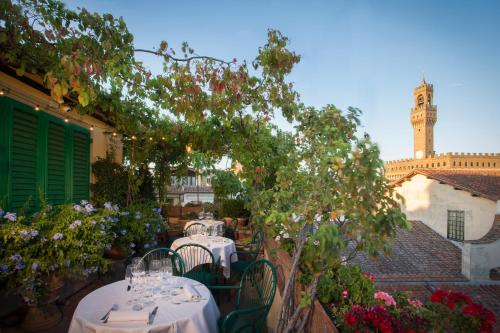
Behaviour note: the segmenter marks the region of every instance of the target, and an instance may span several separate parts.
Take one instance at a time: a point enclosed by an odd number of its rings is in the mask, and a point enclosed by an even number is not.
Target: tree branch
[[[209,60],[221,63],[228,65],[230,65],[233,63],[226,61],[213,57],[207,56],[193,56],[185,58],[178,58],[173,56],[169,54],[163,54],[157,51],[150,50],[144,49],[134,49],[134,52],[140,52],[147,53],[168,58],[174,61],[181,62],[189,62],[193,60]]]

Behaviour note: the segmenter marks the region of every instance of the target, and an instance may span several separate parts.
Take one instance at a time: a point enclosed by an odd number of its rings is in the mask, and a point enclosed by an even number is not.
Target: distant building
[[[388,161],[385,166],[385,173],[387,178],[394,181],[404,176],[415,169],[456,169],[479,170],[496,170],[500,171],[500,153],[454,153],[436,154],[434,150],[434,126],[437,120],[437,106],[433,104],[433,85],[428,83],[423,80],[421,85],[415,88],[414,93],[414,106],[411,110],[411,121],[414,131],[414,155],[412,159],[407,159]]]
[[[440,170],[428,169],[424,170],[416,169],[394,183],[395,191],[405,198],[401,205],[402,210],[410,221],[420,221],[445,238],[451,241],[462,249],[462,273],[466,278],[474,280],[489,280],[490,270],[500,268],[500,171],[454,170],[456,169]]]
[[[171,183],[172,185],[167,187],[167,198],[172,201],[174,205],[180,205],[184,206],[189,203],[196,202],[204,203],[203,202],[214,203],[214,194],[211,185],[211,176],[208,176],[197,173],[195,169],[190,168],[188,171],[186,176],[172,176]]]

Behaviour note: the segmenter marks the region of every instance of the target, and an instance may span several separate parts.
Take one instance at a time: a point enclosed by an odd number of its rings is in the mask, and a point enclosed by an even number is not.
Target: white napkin
[[[197,300],[201,298],[201,294],[192,286],[188,283],[186,283],[183,285],[183,289],[184,293],[189,300]]]
[[[148,322],[150,313],[147,311],[111,311],[108,318],[108,322],[141,322],[145,324]]]

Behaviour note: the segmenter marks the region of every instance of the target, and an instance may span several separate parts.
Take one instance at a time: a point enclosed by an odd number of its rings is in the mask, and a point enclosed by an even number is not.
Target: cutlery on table
[[[111,311],[119,309],[118,308],[118,304],[113,304],[111,308],[109,310],[100,320],[105,321],[103,322],[107,322],[107,320]]]
[[[153,322],[156,314],[158,310],[158,306],[156,306],[149,316],[148,325],[151,325]]]

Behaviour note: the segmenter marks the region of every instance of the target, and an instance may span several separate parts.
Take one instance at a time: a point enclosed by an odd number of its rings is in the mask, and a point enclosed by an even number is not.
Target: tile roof
[[[495,201],[500,200],[500,170],[490,170],[486,171],[472,170],[437,169],[415,169],[392,184],[398,185],[417,174],[421,174],[427,177],[452,186],[457,189],[467,191],[474,195],[483,197]]]
[[[434,231],[423,223],[418,221],[410,222],[413,227],[409,230],[398,229],[395,240],[392,246],[391,255],[387,255],[380,254],[375,260],[364,253],[360,253],[351,262],[360,265],[364,271],[368,271],[376,277],[377,281],[403,281],[407,282],[416,281],[466,281],[465,277],[461,273],[461,249]]]

